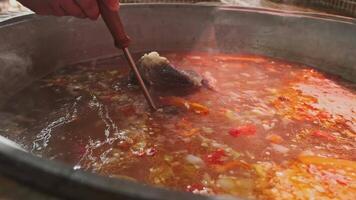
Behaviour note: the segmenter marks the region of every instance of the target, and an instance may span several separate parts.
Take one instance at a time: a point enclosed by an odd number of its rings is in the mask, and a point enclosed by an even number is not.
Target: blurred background
[[[356,0],[121,0],[122,3],[188,3],[195,3],[206,2],[218,4],[231,4],[239,6],[243,6],[258,7],[275,9],[282,10],[300,11],[307,12],[320,12],[339,15],[351,17],[356,17]],[[6,18],[20,12],[28,12],[28,10],[20,5],[16,0],[0,0],[0,18]]]

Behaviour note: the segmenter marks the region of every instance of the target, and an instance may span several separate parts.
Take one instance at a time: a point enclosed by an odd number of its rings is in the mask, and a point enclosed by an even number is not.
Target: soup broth
[[[168,52],[163,55],[179,68],[195,70],[209,81],[209,86],[192,93],[183,95],[181,91],[166,91],[150,89],[156,101],[161,107],[157,112],[151,112],[138,86],[128,82],[128,67],[124,59],[120,57],[82,63],[64,68],[34,83],[14,97],[1,111],[3,118],[1,125],[3,134],[20,143],[34,154],[51,159],[60,160],[71,165],[76,169],[83,169],[114,178],[124,178],[152,185],[207,195],[230,195],[253,199],[356,199],[356,100],[355,85],[317,71],[307,66],[261,56],[188,52]]]

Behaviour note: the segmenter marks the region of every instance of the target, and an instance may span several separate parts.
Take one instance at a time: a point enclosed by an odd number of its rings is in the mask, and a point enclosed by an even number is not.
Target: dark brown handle
[[[105,23],[109,29],[111,33],[115,43],[115,46],[119,48],[126,48],[128,47],[130,42],[130,38],[127,36],[125,32],[119,15],[117,11],[113,11],[108,8],[104,2],[104,0],[97,0],[98,4],[101,15]]]

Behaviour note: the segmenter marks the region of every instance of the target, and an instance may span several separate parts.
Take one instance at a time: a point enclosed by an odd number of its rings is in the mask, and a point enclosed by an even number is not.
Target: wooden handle
[[[125,32],[119,15],[117,11],[113,11],[108,8],[104,2],[104,0],[97,0],[98,4],[101,15],[104,21],[111,33],[115,43],[115,46],[122,49],[122,48],[126,48],[128,47],[130,42],[130,38],[127,36]]]

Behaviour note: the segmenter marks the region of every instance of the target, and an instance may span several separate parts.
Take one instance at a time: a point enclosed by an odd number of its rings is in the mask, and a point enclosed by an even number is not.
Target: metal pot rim
[[[356,24],[356,18],[348,17],[344,16],[325,13],[297,11],[285,10],[281,10],[269,8],[253,7],[240,6],[225,4],[219,4],[213,3],[203,2],[201,3],[146,3],[122,4],[121,7],[138,7],[142,6],[149,7],[158,7],[162,6],[177,7],[205,7],[218,8],[223,10],[238,11],[255,12],[259,13],[277,15],[296,16],[313,18],[317,18],[323,20],[330,20],[349,23]],[[15,23],[24,22],[30,20],[34,20],[38,18],[43,18],[37,15],[30,11],[26,11],[22,13],[14,13],[13,17],[7,18],[3,21],[0,20],[0,28],[7,25],[11,25]]]
[[[79,199],[110,199],[114,198],[135,199],[154,199],[158,200],[171,199],[196,199],[196,200],[232,199],[229,197],[205,196],[196,195],[189,193],[176,191],[144,185],[143,184],[121,179],[113,179],[104,177],[91,173],[79,170],[75,170],[70,167],[58,162],[37,157],[28,153],[21,151],[0,142],[0,173],[11,177],[25,183],[30,183],[39,188],[43,189],[48,192],[68,198]],[[352,18],[326,14],[319,14],[304,12],[283,11],[270,9],[241,7],[236,6],[204,4],[203,3],[195,4],[158,4],[126,4],[122,7],[131,6],[135,6],[158,7],[162,6],[177,7],[209,7],[221,9],[233,12],[238,11],[255,12],[263,14],[295,16],[310,18],[317,18],[323,20],[330,20],[345,23],[356,24],[356,20]],[[41,18],[33,14],[26,14],[15,17],[11,19],[0,22],[0,27],[9,26],[19,23],[24,23]],[[71,188],[71,193],[67,192],[69,187]],[[52,177],[47,177],[49,173]]]

